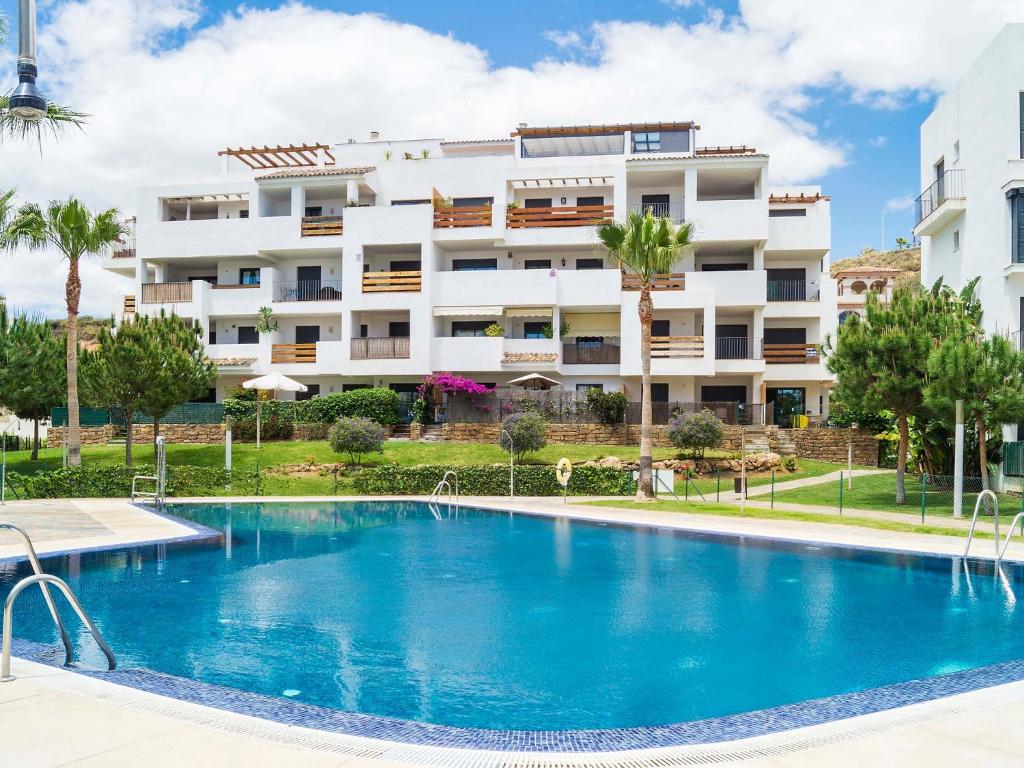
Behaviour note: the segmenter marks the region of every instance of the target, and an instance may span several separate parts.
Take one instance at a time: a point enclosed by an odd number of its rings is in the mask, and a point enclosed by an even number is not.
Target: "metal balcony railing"
[[[785,301],[818,301],[820,294],[818,282],[799,280],[767,280],[767,298],[768,302]]]
[[[591,365],[614,364],[620,363],[621,351],[619,340],[606,340],[602,342],[587,342],[567,343],[563,344],[563,351],[562,358],[563,364],[576,365]]]
[[[735,360],[752,359],[755,346],[750,338],[746,337],[727,337],[721,336],[715,338],[715,357],[719,360]]]
[[[668,217],[672,223],[681,223],[684,219],[684,208],[683,203],[638,203],[630,205],[630,212],[643,215],[650,211],[654,217]]]
[[[402,359],[410,357],[410,337],[369,337],[365,338],[351,338],[350,358],[354,360],[379,359]]]
[[[301,281],[289,281],[275,283],[273,301],[278,302],[327,301],[338,300],[342,299],[341,286],[341,281],[335,280],[303,280]]]
[[[963,169],[952,169],[946,171],[915,200],[915,226],[929,216],[947,200],[965,198]]]

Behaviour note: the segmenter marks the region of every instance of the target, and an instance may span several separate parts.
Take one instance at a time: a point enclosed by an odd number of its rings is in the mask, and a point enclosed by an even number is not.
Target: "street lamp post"
[[[19,0],[19,55],[17,65],[19,82],[9,99],[9,110],[18,117],[25,120],[36,121],[42,119],[47,114],[47,102],[35,83],[38,74],[35,51],[35,35],[36,13],[35,0]]]

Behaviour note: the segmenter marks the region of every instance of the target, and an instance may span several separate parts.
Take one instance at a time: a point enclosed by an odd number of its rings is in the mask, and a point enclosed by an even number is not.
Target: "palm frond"
[[[25,140],[30,139],[41,145],[45,138],[59,136],[67,129],[72,127],[81,129],[90,115],[47,101],[47,114],[43,119],[36,121],[23,119],[8,110],[9,94],[0,95],[0,143],[6,139]]]
[[[649,282],[654,275],[668,273],[688,248],[696,247],[693,237],[693,225],[687,222],[675,228],[667,217],[656,217],[648,210],[645,214],[630,213],[625,222],[606,222],[598,226],[598,237],[605,246],[627,269],[640,277],[642,281]]]

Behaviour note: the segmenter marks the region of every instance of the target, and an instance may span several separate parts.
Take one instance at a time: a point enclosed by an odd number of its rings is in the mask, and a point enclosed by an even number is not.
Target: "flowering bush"
[[[503,337],[505,333],[504,328],[498,323],[492,323],[484,329],[485,335],[489,337]]]
[[[425,377],[419,388],[420,392],[426,392],[433,387],[446,394],[487,394],[493,392],[493,389],[478,383],[472,379],[447,372],[438,372]]]

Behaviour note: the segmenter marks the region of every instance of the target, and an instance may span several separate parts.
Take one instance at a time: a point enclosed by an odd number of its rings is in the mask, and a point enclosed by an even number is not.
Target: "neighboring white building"
[[[957,290],[974,277],[981,276],[978,292],[984,309],[984,320],[987,332],[1014,333],[1024,326],[1024,166],[1024,23],[1006,25],[960,80],[942,99],[921,126],[921,195],[917,202],[917,223],[913,232],[922,239],[921,264],[922,282],[929,287],[940,277]]]
[[[698,127],[690,122],[541,128],[521,126],[508,139],[388,141],[373,133],[367,142],[223,151],[224,172],[207,180],[140,190],[136,239],[105,259],[106,268],[135,278],[136,290],[117,310],[151,314],[163,309],[200,320],[219,369],[217,400],[245,378],[276,369],[324,394],[371,384],[411,390],[425,374],[445,369],[496,385],[533,371],[558,379],[567,388],[621,389],[638,401],[640,373],[638,295],[596,239],[595,222],[645,209],[694,223],[701,248],[682,259],[656,292],[654,398],[674,402],[786,403],[790,411],[822,413],[831,379],[817,346],[836,325],[836,285],[825,270],[830,246],[830,201],[815,188],[768,189],[768,156],[746,147],[695,148]],[[271,306],[279,328],[268,335],[254,332],[259,308]],[[493,322],[504,328],[504,338],[484,335]]]
[[[866,314],[865,307],[868,294],[875,294],[881,303],[886,304],[891,300],[896,278],[902,271],[897,268],[864,266],[866,267],[844,269],[834,272],[833,276],[837,283],[837,299],[838,323],[842,324],[849,314],[856,314],[863,318]]]

